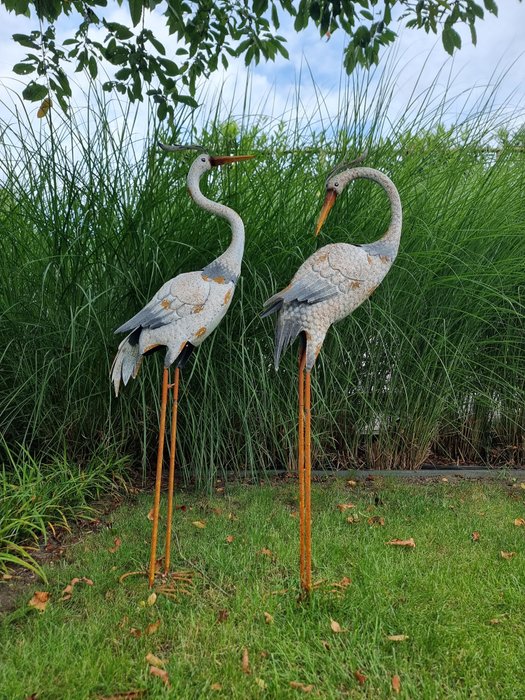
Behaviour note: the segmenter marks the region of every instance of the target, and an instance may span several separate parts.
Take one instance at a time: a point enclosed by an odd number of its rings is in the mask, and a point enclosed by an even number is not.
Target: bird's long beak
[[[335,190],[327,190],[325,198],[316,226],[315,235],[318,235],[327,218],[329,213],[335,202],[337,197],[337,194]]]
[[[212,166],[220,166],[238,161],[242,161],[254,158],[254,155],[242,155],[238,156],[214,156],[210,157],[210,162]]]

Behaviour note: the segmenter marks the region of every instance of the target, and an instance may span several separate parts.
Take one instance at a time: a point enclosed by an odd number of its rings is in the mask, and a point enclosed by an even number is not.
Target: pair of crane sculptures
[[[377,241],[365,245],[331,244],[320,248],[301,265],[289,285],[266,301],[262,317],[277,313],[275,336],[275,366],[277,370],[282,353],[299,336],[298,457],[300,535],[300,582],[305,595],[312,591],[311,555],[311,372],[330,325],[348,315],[370,296],[386,275],[397,254],[401,235],[402,211],[399,194],[393,182],[379,170],[360,166],[363,156],[351,163],[341,164],[330,173],[326,182],[326,194],[315,232],[319,233],[338,197],[349,183],[362,177],[382,185],[389,199],[391,211],[390,224],[385,234]],[[128,334],[120,345],[111,370],[116,396],[122,380],[124,384],[137,376],[143,356],[156,349],[166,348],[161,395],[161,405],[151,545],[148,574],[150,587],[154,584],[168,389],[173,389],[168,488],[168,501],[164,574],[169,572],[178,401],[179,373],[194,349],[210,335],[228,310],[240,272],[244,246],[244,225],[239,215],[230,208],[206,198],[199,189],[200,178],[214,167],[248,159],[254,156],[215,156],[201,152],[191,166],[187,180],[189,193],[198,206],[228,221],[232,234],[231,243],[224,253],[200,271],[183,273],[165,283],[146,306],[115,332]],[[177,151],[198,146],[171,146],[159,144],[165,151]],[[170,383],[169,367],[175,366],[173,383]]]

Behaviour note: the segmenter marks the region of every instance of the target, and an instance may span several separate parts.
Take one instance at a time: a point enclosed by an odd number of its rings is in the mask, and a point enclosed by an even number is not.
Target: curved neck
[[[361,178],[372,180],[382,186],[386,193],[389,199],[391,211],[391,218],[389,226],[385,233],[377,242],[394,249],[394,254],[397,253],[401,236],[402,220],[402,207],[400,197],[397,189],[392,181],[384,174],[376,169],[364,167],[352,168],[343,172],[339,177],[344,187],[354,180]]]
[[[192,166],[188,174],[187,181],[187,185],[189,193],[192,198],[199,207],[225,220],[230,224],[232,235],[231,243],[224,252],[217,260],[228,269],[232,271],[232,279],[236,279],[240,275],[244,246],[245,235],[243,222],[240,216],[232,209],[227,206],[211,200],[206,197],[201,191],[199,187],[199,180],[203,173]]]

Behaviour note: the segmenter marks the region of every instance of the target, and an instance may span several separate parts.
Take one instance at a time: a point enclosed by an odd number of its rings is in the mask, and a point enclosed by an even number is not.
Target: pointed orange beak
[[[242,161],[254,158],[254,155],[242,155],[238,156],[215,156],[210,157],[210,162],[212,166],[220,166],[238,161]]]
[[[329,213],[331,209],[335,203],[337,197],[337,193],[333,190],[328,190],[326,194],[324,202],[316,226],[315,235],[318,235],[327,218]]]

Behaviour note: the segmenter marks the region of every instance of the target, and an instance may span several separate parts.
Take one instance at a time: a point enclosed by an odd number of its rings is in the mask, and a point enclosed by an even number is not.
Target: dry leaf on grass
[[[166,665],[167,661],[161,659],[152,653],[151,652],[147,654],[145,658],[148,663],[153,666],[162,667]]]
[[[266,556],[271,557],[273,556],[273,552],[269,549],[265,547],[263,547],[258,553]]]
[[[148,512],[147,517],[150,521],[153,521],[153,516],[154,510],[153,508]]]
[[[343,630],[338,622],[332,619],[331,618],[330,624],[331,630],[335,633],[341,633],[344,631]]]
[[[351,524],[355,524],[355,523],[359,522],[359,516],[357,515],[351,515],[346,518],[346,521]]]
[[[198,520],[196,521],[192,521],[192,524],[196,527],[202,529],[206,527],[206,523],[203,521]]]
[[[388,545],[410,547],[414,548],[416,546],[415,542],[413,538],[406,539],[404,540],[396,538],[395,538],[386,543]]]
[[[28,603],[29,606],[33,607],[40,612],[44,612],[49,601],[50,593],[41,591],[36,591],[33,596]]]
[[[377,525],[384,526],[385,522],[385,521],[384,517],[375,515],[375,516],[370,517],[367,521],[369,525]]]
[[[234,540],[235,539],[234,536],[230,535],[228,535],[227,537],[226,535],[225,541],[228,543],[232,543]]]
[[[156,622],[148,624],[145,631],[145,634],[150,635],[151,635],[155,634],[158,630],[161,624],[161,620],[159,618]]]
[[[222,686],[220,683],[216,682],[216,683],[211,684],[210,689],[213,691],[218,691],[222,690]]]
[[[344,512],[345,510],[355,508],[355,504],[351,503],[340,503],[342,504],[338,504],[337,507],[341,512]]]
[[[114,540],[114,546],[107,549],[111,553],[115,553],[120,547],[122,543],[122,541],[120,537],[116,537]]]
[[[362,673],[361,671],[357,670],[353,673],[355,679],[357,680],[360,685],[364,685],[367,679],[367,676]]]
[[[147,605],[151,607],[152,606],[156,603],[157,598],[157,594],[154,592],[153,592],[148,596],[147,601]]]
[[[150,674],[160,678],[166,686],[170,686],[169,677],[167,671],[152,665],[150,665],[149,670]]]
[[[514,520],[514,525],[517,526],[525,526],[525,518],[519,517]]]
[[[500,624],[500,623],[504,621],[498,618],[494,618],[489,621],[489,624],[494,625]]]
[[[62,596],[60,600],[63,601],[69,600],[72,596],[74,586],[78,583],[82,582],[92,587],[93,583],[91,579],[84,577],[80,578],[73,578],[70,583],[66,586],[62,592]]]
[[[399,634],[397,635],[388,635],[387,638],[388,640],[397,642],[409,640],[409,635]]]
[[[7,580],[11,580],[13,577],[13,575],[7,573],[3,573],[5,574],[2,574],[2,580],[7,581]]]
[[[257,686],[263,690],[266,690],[267,686],[264,680],[260,678],[256,678],[254,679]]]
[[[248,650],[246,647],[243,649],[242,658],[242,671],[246,674],[250,674],[251,672],[249,661],[249,655]]]
[[[142,636],[142,631],[139,629],[132,627],[131,627],[129,631],[132,637],[139,638]]]
[[[227,620],[229,616],[229,611],[225,609],[222,609],[218,611],[217,618],[216,622],[223,622]]]
[[[294,689],[300,690],[305,693],[309,693],[313,691],[314,687],[313,683],[307,685],[299,682],[293,681],[290,682],[290,687]]]
[[[330,644],[325,640],[321,640],[321,643],[323,647],[327,650],[331,649],[330,648]]]
[[[234,513],[230,512],[228,515],[228,520],[233,521],[237,521],[238,519],[238,518]]]
[[[473,541],[479,541],[480,539],[480,533],[477,531],[473,531],[471,537]]]
[[[517,552],[511,551],[510,552],[504,551],[500,551],[500,554],[501,558],[509,560],[510,559],[517,555]]]
[[[269,613],[265,611],[263,614],[264,614],[265,622],[267,624],[271,624],[275,621],[274,620],[273,616]]]
[[[346,482],[348,486],[353,487],[357,486],[357,482],[354,480],[351,480],[351,479]]]
[[[398,675],[394,675],[391,680],[391,683],[393,691],[397,694],[399,694],[401,689],[401,685],[400,678]]]

